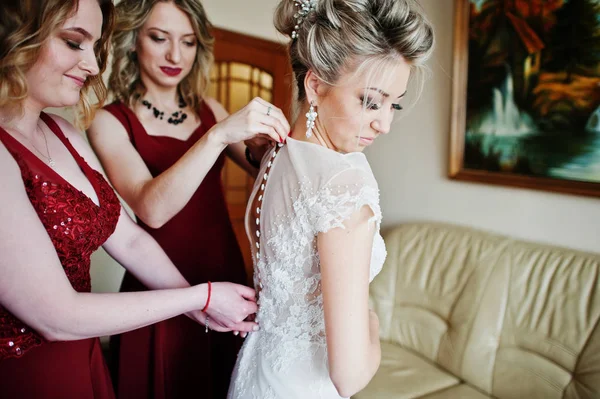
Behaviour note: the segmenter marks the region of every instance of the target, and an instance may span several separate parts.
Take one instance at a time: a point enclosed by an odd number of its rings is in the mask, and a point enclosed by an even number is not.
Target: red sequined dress
[[[111,353],[118,362],[118,376],[114,379],[117,397],[124,399],[169,399],[190,398],[225,399],[240,344],[240,338],[230,333],[205,333],[204,327],[183,315],[111,338]],[[196,191],[181,211],[159,229],[153,229],[138,219],[139,225],[155,238],[188,282],[193,285],[210,281],[225,281],[246,284],[246,277],[243,258],[229,216],[221,180],[221,173],[225,160],[222,153]],[[117,102],[103,108],[118,119],[125,128],[133,145],[141,156],[153,177],[158,176],[179,160],[216,122],[214,114],[205,103],[201,103],[198,113],[202,123],[186,141],[170,137],[149,135],[134,113],[124,104]],[[130,274],[126,274],[120,291],[138,291],[146,288]]]
[[[71,185],[6,131],[0,127],[0,140],[13,156],[20,168],[27,195],[53,243],[66,275],[75,290],[81,292],[91,292],[90,265],[90,255],[103,244],[114,231],[120,212],[120,205],[115,193],[99,172],[92,169],[75,150],[51,117],[42,113],[42,120],[64,144],[92,185],[99,200],[99,206],[83,193]],[[0,398],[50,398],[105,399],[114,398],[114,392],[98,338],[59,342],[49,342],[0,305]]]

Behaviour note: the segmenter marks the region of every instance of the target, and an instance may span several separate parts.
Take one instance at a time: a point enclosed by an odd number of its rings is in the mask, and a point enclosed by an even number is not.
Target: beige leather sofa
[[[384,269],[371,286],[372,305],[380,319],[380,335],[382,342],[382,359],[380,369],[365,390],[356,395],[354,399],[446,398],[476,399],[493,397],[500,398],[548,399],[563,398],[600,398],[600,255],[526,242],[462,227],[428,223],[400,225],[385,234],[388,256]]]

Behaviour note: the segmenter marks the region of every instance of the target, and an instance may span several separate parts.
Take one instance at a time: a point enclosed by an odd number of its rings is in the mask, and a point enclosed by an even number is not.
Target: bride
[[[411,75],[430,55],[433,45],[433,28],[409,0],[282,0],[276,10],[275,21],[278,31],[291,37],[290,56],[297,85],[297,104],[301,112],[285,145],[276,147],[265,156],[247,211],[246,228],[252,245],[255,268],[254,281],[259,297],[258,321],[262,329],[249,335],[239,355],[228,394],[229,399],[301,399],[349,397],[364,388],[379,367],[380,357],[377,315],[368,308],[368,284],[380,270],[386,255],[385,245],[379,233],[381,215],[377,182],[362,151],[381,135],[389,132],[394,114],[403,108],[400,104]],[[282,111],[268,107],[265,112],[271,115]]]

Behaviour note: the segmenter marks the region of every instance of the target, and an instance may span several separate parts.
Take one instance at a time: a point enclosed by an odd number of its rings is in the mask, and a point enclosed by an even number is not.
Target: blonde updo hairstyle
[[[25,75],[38,59],[42,48],[52,36],[54,32],[62,27],[66,20],[76,13],[78,5],[78,0],[48,0],[40,1],[18,0],[0,0],[0,107],[9,107],[11,111],[17,114],[21,113],[23,102],[27,97],[29,91]],[[93,119],[95,110],[102,106],[107,94],[106,87],[102,79],[102,73],[106,67],[108,55],[108,48],[112,29],[114,8],[112,0],[97,0],[103,16],[102,32],[101,37],[95,47],[96,60],[99,67],[99,73],[95,76],[90,76],[86,81],[82,89],[78,106],[80,120],[78,124],[85,128],[90,124]],[[98,101],[93,101],[92,91]]]
[[[304,79],[310,69],[323,81],[331,85],[335,84],[342,73],[360,69],[372,65],[382,66],[404,60],[414,69],[422,69],[433,49],[434,41],[433,30],[431,25],[413,1],[407,0],[317,0],[314,8],[298,26],[295,16],[298,10],[294,0],[282,0],[276,8],[274,20],[276,29],[281,33],[291,38],[293,30],[297,33],[297,38],[291,40],[289,47],[291,65],[295,76],[297,89],[297,102],[302,103],[306,98]]]
[[[213,49],[214,39],[211,33],[212,26],[200,1],[196,0],[122,0],[116,7],[116,20],[112,43],[113,47],[113,57],[112,68],[108,84],[110,93],[118,100],[130,107],[146,92],[140,77],[140,70],[136,55],[133,51],[137,42],[140,30],[147,21],[154,6],[160,2],[169,2],[173,4],[188,16],[195,34],[198,46],[195,62],[190,72],[182,81],[179,86],[179,92],[184,100],[192,109],[196,109],[204,94],[209,80],[209,73],[213,58]]]

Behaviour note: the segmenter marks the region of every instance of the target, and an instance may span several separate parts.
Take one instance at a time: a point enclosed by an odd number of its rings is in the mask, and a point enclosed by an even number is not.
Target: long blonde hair
[[[179,85],[179,93],[185,101],[192,109],[196,109],[204,94],[209,80],[209,73],[213,58],[213,47],[214,39],[211,33],[212,26],[207,17],[203,7],[198,0],[122,0],[116,7],[116,21],[113,39],[113,54],[112,69],[109,79],[108,85],[110,93],[118,100],[130,107],[146,90],[141,82],[139,66],[135,54],[131,51],[135,46],[140,30],[147,20],[153,7],[159,2],[170,2],[188,15],[198,43],[198,49],[192,69]]]
[[[77,10],[79,0],[53,0],[37,1],[3,0],[0,3],[0,107],[7,107],[16,113],[21,113],[23,102],[28,96],[28,84],[25,76],[27,72],[38,60],[41,48],[45,45],[54,32],[62,26]],[[108,49],[113,22],[114,8],[112,0],[98,0],[103,16],[102,35],[95,47],[96,59],[100,70],[98,74],[87,79],[81,91],[78,107],[81,127],[87,127],[93,119],[95,110],[102,106],[107,96],[107,90],[102,78],[102,73],[106,67],[108,55]],[[92,102],[92,91],[97,99],[96,103]]]

